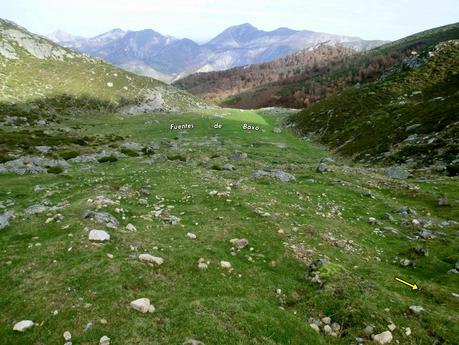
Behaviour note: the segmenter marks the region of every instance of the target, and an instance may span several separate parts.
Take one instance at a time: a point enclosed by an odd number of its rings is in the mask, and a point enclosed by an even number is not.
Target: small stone
[[[309,326],[314,330],[319,333],[320,331],[320,329],[318,325],[314,323],[310,323]]]
[[[335,332],[339,332],[341,328],[341,326],[337,323],[336,322],[331,325],[333,331]]]
[[[450,205],[448,199],[446,195],[445,196],[438,198],[438,200],[437,201],[439,206],[448,206]]]
[[[410,311],[415,314],[419,314],[424,311],[424,308],[421,306],[411,305],[409,308]]]
[[[406,170],[399,166],[392,166],[387,170],[387,174],[390,178],[397,179],[407,179],[411,174]]]
[[[107,257],[111,259],[115,258],[114,257],[113,254],[107,253]]]
[[[198,237],[194,234],[190,232],[189,231],[186,235],[186,237],[193,240],[197,238]]]
[[[100,338],[99,345],[110,345],[110,341],[111,339],[107,336],[103,336]]]
[[[72,337],[70,332],[69,331],[65,331],[63,335],[65,341],[70,341]]]
[[[331,322],[331,318],[329,317],[325,317],[321,319],[322,323],[327,324],[325,325],[329,325]]]
[[[126,230],[133,232],[137,231],[136,227],[132,224],[130,222],[128,225],[127,223]]]
[[[390,331],[393,332],[396,328],[397,327],[393,324],[390,324],[387,326]]]
[[[94,323],[91,322],[87,323],[84,329],[84,332],[88,332],[91,328],[92,330],[93,325],[93,324]]]
[[[406,327],[405,330],[405,334],[406,336],[410,336],[411,334],[411,329],[408,327]]]
[[[193,339],[189,339],[187,340],[182,344],[185,345],[200,345],[204,343],[198,340]]]
[[[400,260],[400,265],[404,267],[412,266],[412,262],[408,259],[405,258]]]
[[[239,239],[235,238],[230,240],[230,243],[238,249],[242,249],[248,245],[249,241],[246,239]]]
[[[324,326],[323,329],[324,333],[328,335],[329,335],[332,333],[332,329],[331,328],[328,324]]]
[[[204,259],[205,258],[200,258],[198,261],[198,268],[204,270],[208,268],[209,262]]]
[[[131,308],[132,308],[142,313],[152,313],[155,311],[155,307],[154,306],[150,304],[150,300],[147,298],[141,298],[136,300],[135,300],[130,303]]]
[[[365,327],[364,331],[363,331],[365,335],[369,336],[369,335],[373,334],[374,328],[371,326],[369,325]]]
[[[382,344],[380,345],[391,343],[391,342],[393,338],[392,334],[390,331],[387,331],[383,332],[374,336],[373,339],[377,344]]]
[[[102,242],[110,240],[110,235],[106,232],[102,230],[91,230],[88,236],[89,240],[92,241],[98,242]]]
[[[232,267],[230,262],[226,261],[220,261],[220,265],[223,269],[224,268],[228,269]]]
[[[321,163],[317,166],[316,171],[317,173],[321,173],[328,172],[329,170],[326,164],[325,163]]]
[[[160,257],[156,257],[149,254],[140,254],[139,256],[139,260],[142,262],[154,265],[159,265],[163,264],[164,260],[164,259]]]
[[[13,330],[16,331],[20,332],[24,332],[34,326],[34,322],[30,320],[22,320],[14,325]]]

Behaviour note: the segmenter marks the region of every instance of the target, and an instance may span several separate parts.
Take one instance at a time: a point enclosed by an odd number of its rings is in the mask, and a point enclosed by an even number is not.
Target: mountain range
[[[373,40],[364,40],[358,37],[329,34],[305,30],[298,31],[287,28],[281,28],[271,31],[260,30],[250,24],[246,23],[228,28],[205,44],[199,44],[190,39],[180,39],[170,36],[161,34],[151,29],[136,31],[127,31],[116,29],[91,38],[86,38],[69,34],[62,31],[57,31],[47,36],[52,40],[64,46],[92,56],[100,58],[114,65],[135,73],[156,78],[163,81],[170,82],[197,72],[206,72],[224,70],[238,66],[261,63],[281,58],[301,50],[313,47],[322,43],[333,45],[339,44],[357,51],[363,51],[381,45],[385,41]]]

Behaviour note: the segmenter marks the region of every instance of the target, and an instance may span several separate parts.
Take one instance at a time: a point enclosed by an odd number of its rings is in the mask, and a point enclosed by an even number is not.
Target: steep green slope
[[[351,156],[355,159],[365,162],[381,161],[386,162],[409,163],[413,168],[433,164],[447,166],[451,173],[457,173],[458,156],[459,112],[459,40],[454,40],[438,44],[434,49],[427,49],[387,71],[383,79],[361,86],[348,88],[341,93],[326,99],[292,117],[291,121],[303,135],[309,135],[334,148],[336,152]]]
[[[186,110],[206,105],[189,94],[151,78],[141,77],[112,66],[99,60],[93,59],[62,47],[40,36],[30,33],[25,29],[9,21],[0,19],[0,103],[20,103],[39,102],[46,99],[45,104],[50,99],[64,102],[63,106],[68,105],[73,105],[77,108],[87,105],[115,108],[132,105],[124,111],[139,112],[146,110]]]

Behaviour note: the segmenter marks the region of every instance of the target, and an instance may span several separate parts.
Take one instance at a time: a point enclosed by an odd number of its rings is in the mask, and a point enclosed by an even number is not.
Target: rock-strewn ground
[[[282,114],[257,113],[252,111],[207,110],[195,115],[157,114],[124,117],[110,114],[90,114],[60,118],[59,123],[47,118],[46,135],[33,137],[19,135],[30,119],[1,125],[9,139],[1,146],[5,158],[1,166],[17,167],[0,171],[0,344],[110,344],[348,344],[353,343],[458,344],[459,227],[457,178],[414,171],[403,179],[390,177],[384,167],[365,168],[334,157],[323,149],[293,136],[287,129],[279,130]],[[180,132],[170,130],[170,124],[193,123],[195,128]],[[395,277],[417,284],[416,291],[396,281]],[[243,123],[259,126],[260,131],[242,131]],[[61,161],[60,170],[48,164]],[[213,130],[215,121],[224,126]]]

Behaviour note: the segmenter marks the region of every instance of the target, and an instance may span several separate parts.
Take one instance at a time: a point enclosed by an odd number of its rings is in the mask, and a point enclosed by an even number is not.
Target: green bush
[[[63,152],[59,155],[65,160],[68,160],[76,157],[80,154],[79,153],[75,151],[65,151],[67,152]]]
[[[59,166],[55,166],[53,167],[49,167],[47,170],[48,173],[53,174],[59,174],[63,172],[65,170],[61,167]]]
[[[100,163],[111,162],[116,162],[118,159],[114,156],[104,156],[106,157],[102,157],[98,159],[99,164]]]
[[[130,157],[137,157],[138,155],[139,154],[135,151],[131,149],[127,148],[121,148],[120,152],[121,151],[124,154]]]

